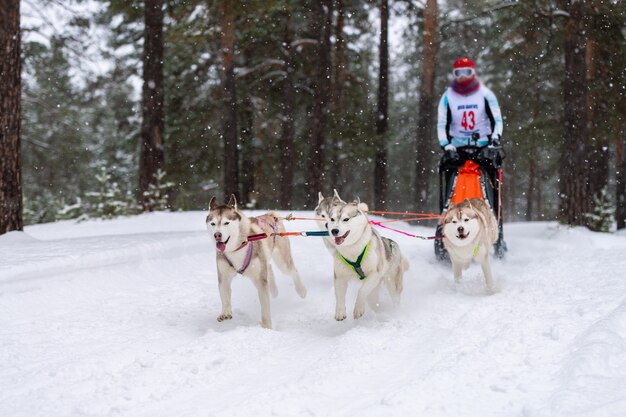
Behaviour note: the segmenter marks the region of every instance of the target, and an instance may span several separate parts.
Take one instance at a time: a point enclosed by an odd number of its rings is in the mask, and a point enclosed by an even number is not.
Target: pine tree
[[[92,218],[96,218],[111,219],[123,215],[132,214],[137,212],[137,207],[133,200],[128,199],[129,193],[125,194],[121,191],[117,182],[111,181],[112,175],[103,167],[100,172],[96,177],[99,187],[98,191],[86,193],[87,205],[86,215]]]
[[[594,195],[593,204],[593,212],[585,214],[588,220],[588,226],[590,230],[602,232],[610,232],[615,224],[615,206],[611,201],[608,190],[608,187],[604,187],[602,190]]]
[[[143,59],[142,120],[141,136],[142,140],[141,153],[139,169],[139,200],[143,211],[150,211],[151,203],[145,199],[146,194],[153,186],[152,179],[164,166],[165,153],[164,138],[164,119],[163,56],[164,52],[163,29],[164,19],[163,0],[146,0],[144,4],[145,26]]]
[[[169,191],[174,186],[174,182],[164,182],[163,180],[166,174],[163,170],[159,170],[154,175],[153,179],[151,182],[148,190],[144,191],[143,195],[143,199],[149,211],[162,211],[171,209]]]

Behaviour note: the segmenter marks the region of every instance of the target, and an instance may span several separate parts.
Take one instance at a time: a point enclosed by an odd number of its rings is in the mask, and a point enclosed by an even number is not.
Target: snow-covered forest
[[[498,96],[504,119],[503,215],[506,221],[559,219],[567,223],[594,226],[590,214],[610,217],[612,226],[624,227],[624,140],[625,90],[624,1],[416,1],[412,0],[228,1],[14,0],[2,3],[4,10],[20,6],[21,56],[21,164],[24,223],[29,224],[66,218],[111,216],[166,207],[176,210],[205,209],[209,196],[235,194],[249,207],[312,208],[317,191],[337,188],[345,195],[356,195],[374,207],[429,212],[437,209],[439,145],[436,138],[436,105],[451,78],[451,62],[463,55],[476,61],[478,78]]]

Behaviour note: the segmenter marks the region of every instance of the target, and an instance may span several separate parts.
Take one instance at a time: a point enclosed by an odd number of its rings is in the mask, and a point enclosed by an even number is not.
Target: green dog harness
[[[342,260],[355,271],[355,272],[359,277],[360,281],[366,278],[366,276],[363,271],[361,265],[363,259],[368,251],[369,243],[368,243],[360,254],[355,262],[353,262],[344,257],[341,253],[337,252]]]

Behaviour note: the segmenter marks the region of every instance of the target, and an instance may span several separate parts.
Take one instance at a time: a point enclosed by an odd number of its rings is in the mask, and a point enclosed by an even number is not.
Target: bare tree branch
[[[441,30],[453,24],[464,23],[473,21],[487,15],[491,14],[495,12],[506,8],[519,6],[520,3],[516,1],[503,1],[503,2],[494,6],[490,8],[485,9],[479,12],[475,15],[469,17],[458,19],[452,19],[441,25]]]

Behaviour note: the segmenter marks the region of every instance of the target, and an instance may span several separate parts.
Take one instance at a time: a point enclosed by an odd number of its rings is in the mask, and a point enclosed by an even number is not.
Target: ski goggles
[[[466,67],[468,68],[458,68],[453,70],[453,74],[455,78],[459,78],[464,77],[469,78],[474,75],[474,69],[470,67]]]

